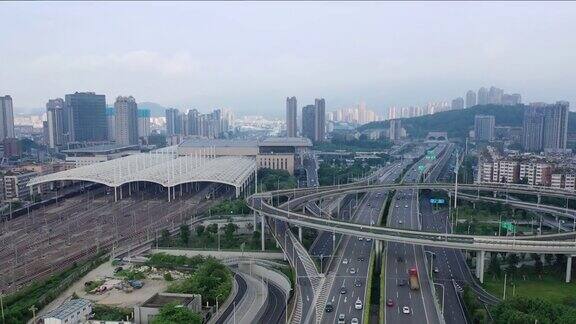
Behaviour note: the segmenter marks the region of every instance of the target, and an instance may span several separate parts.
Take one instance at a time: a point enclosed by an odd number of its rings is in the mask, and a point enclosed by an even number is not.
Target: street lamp
[[[220,295],[219,293],[216,297],[216,317],[220,316],[219,315],[219,304],[218,297],[222,296],[222,292]]]

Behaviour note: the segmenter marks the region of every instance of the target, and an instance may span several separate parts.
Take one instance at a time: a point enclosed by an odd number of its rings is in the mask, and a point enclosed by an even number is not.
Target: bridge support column
[[[301,226],[298,226],[298,236],[300,243],[302,243],[303,237],[303,230]]]
[[[261,250],[264,251],[265,251],[265,218],[263,214],[261,214]]]
[[[537,204],[541,204],[541,196],[539,193],[537,196]]]
[[[116,202],[118,201],[117,196],[117,187],[114,187],[114,201]]]
[[[480,279],[480,283],[484,283],[484,261],[486,258],[486,251],[480,251],[480,254],[478,260],[476,260],[476,266],[478,273],[478,279]]]
[[[131,196],[131,188],[132,184],[130,183],[128,183],[129,192],[129,196]]]
[[[235,187],[235,196],[237,199],[240,195],[240,189],[239,187]]]
[[[123,198],[123,193],[122,186],[120,186],[120,200],[124,199]]]
[[[170,187],[167,187],[168,197],[168,202],[171,202],[171,192]]]
[[[572,255],[568,255],[570,256],[567,256],[566,274],[565,282],[568,283],[571,281],[571,277],[572,263]]]
[[[493,198],[496,198],[497,196],[497,191],[494,191],[493,194]]]

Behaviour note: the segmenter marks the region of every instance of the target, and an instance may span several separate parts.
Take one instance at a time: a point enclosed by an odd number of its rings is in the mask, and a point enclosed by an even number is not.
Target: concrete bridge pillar
[[[303,239],[303,230],[301,226],[298,226],[298,238],[300,243],[302,243]]]
[[[541,204],[541,196],[539,193],[537,196],[537,204]]]
[[[485,251],[480,251],[480,257],[479,278],[481,283],[483,283],[484,279],[484,273],[485,255]]]
[[[571,277],[572,259],[572,255],[568,255],[570,256],[567,256],[566,274],[565,282],[568,283],[571,281]]]
[[[265,218],[263,214],[261,214],[261,250],[264,251],[265,251]]]
[[[493,198],[496,198],[497,196],[497,191],[494,191],[493,194]]]

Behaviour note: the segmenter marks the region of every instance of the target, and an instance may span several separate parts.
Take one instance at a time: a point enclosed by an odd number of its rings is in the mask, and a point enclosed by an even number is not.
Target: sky
[[[315,97],[325,97],[328,111],[365,102],[369,108],[382,112],[389,106],[419,105],[429,101],[448,100],[465,95],[466,90],[493,85],[503,88],[509,93],[521,93],[525,102],[567,100],[576,106],[576,2],[150,2],[0,2],[0,94],[12,95],[16,113],[44,107],[47,100],[77,91],[92,91],[105,95],[110,105],[118,95],[133,95],[138,102],[154,102],[165,106],[206,111],[219,107],[231,108],[238,114],[260,114],[272,117],[283,117],[286,96],[297,96],[299,107],[312,103]]]

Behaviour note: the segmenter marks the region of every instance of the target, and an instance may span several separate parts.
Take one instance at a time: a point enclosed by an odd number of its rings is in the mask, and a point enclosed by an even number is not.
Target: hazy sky
[[[71,2],[0,2],[0,94],[12,94],[17,112],[29,108],[43,107],[48,98],[60,97],[73,91],[93,91],[106,95],[110,104],[117,95],[134,95],[139,102],[152,101],[167,106],[205,110],[217,107],[230,107],[239,114],[254,113],[283,117],[286,96],[297,95],[299,107],[313,102],[314,97],[325,97],[328,111],[365,100],[369,107],[382,111],[387,106],[417,104],[463,96],[466,90],[493,85],[522,94],[524,101],[553,101],[563,99],[576,103],[576,3],[526,2],[441,2],[437,3],[349,2],[176,2],[172,3],[136,2],[75,3]]]

